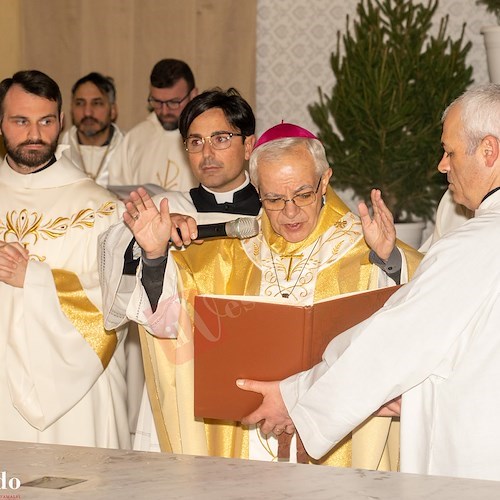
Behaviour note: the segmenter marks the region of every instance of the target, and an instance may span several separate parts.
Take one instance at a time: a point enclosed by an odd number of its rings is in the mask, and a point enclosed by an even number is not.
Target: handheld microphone
[[[202,240],[212,238],[220,238],[224,237],[244,239],[256,236],[259,232],[259,226],[257,220],[251,217],[247,217],[243,218],[239,218],[228,222],[199,225],[197,228],[198,232],[197,240],[198,239]],[[181,237],[180,229],[176,229],[180,237]]]

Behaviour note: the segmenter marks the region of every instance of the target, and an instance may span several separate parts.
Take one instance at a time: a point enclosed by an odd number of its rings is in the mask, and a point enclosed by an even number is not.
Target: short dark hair
[[[116,97],[116,89],[114,83],[114,79],[111,77],[102,75],[101,73],[96,72],[92,72],[87,75],[79,79],[72,87],[71,92],[73,96],[80,86],[85,83],[90,82],[94,84],[103,94],[107,95],[110,103],[115,103]]]
[[[3,106],[5,97],[9,89],[14,85],[19,85],[28,93],[56,102],[58,109],[58,114],[61,114],[62,104],[62,96],[58,85],[54,80],[44,73],[37,70],[24,70],[15,73],[11,78],[6,78],[0,82],[0,122],[3,118],[4,111]]]
[[[226,118],[231,125],[239,130],[246,137],[255,134],[255,117],[251,107],[235,88],[229,88],[226,92],[219,88],[215,88],[199,94],[195,97],[186,105],[179,118],[179,129],[183,138],[186,140],[189,128],[194,119],[207,110],[214,108],[219,108],[223,111]]]
[[[150,75],[150,82],[153,87],[160,88],[169,88],[176,84],[180,79],[184,79],[187,83],[190,91],[195,87],[195,83],[194,76],[189,66],[183,61],[175,59],[163,59],[156,63]]]

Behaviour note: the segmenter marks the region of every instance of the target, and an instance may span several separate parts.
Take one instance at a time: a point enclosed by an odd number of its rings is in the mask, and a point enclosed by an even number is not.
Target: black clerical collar
[[[500,190],[500,186],[498,187],[497,187],[488,192],[483,198],[481,202],[481,203],[483,202],[489,197],[497,191]]]
[[[57,160],[54,154],[51,159],[45,166],[40,169],[36,171],[30,172],[30,174],[35,174],[44,170],[48,168],[56,162]]]
[[[252,184],[249,184],[234,193],[233,202],[217,203],[215,196],[201,186],[190,190],[190,195],[197,212],[212,212],[238,214],[252,216],[256,216],[259,212],[261,206],[258,193]],[[129,275],[135,275],[139,259],[134,259],[133,252],[133,248],[135,241],[134,237],[125,252],[123,273]]]
[[[240,190],[236,191],[233,196],[233,202],[218,203],[214,194],[209,192],[201,185],[190,190],[190,195],[195,206],[198,212],[206,212],[233,213],[245,215],[257,215],[260,210],[260,204],[259,197],[257,192],[252,184],[248,184]]]

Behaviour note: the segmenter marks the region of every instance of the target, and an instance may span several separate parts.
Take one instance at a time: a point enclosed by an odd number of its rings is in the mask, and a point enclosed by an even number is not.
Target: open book
[[[366,319],[383,306],[387,300],[400,286],[393,286],[385,288],[336,296],[308,306],[272,301],[261,297],[245,296],[199,295],[195,299],[194,358],[194,412],[196,417],[239,421],[258,407],[262,400],[261,395],[241,390],[235,384],[236,379],[241,378],[269,381],[282,379],[311,367],[319,362],[328,343],[337,335]]]

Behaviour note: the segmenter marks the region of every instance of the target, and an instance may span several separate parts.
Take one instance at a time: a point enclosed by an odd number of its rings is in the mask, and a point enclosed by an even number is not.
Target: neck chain
[[[81,162],[82,169],[86,175],[95,181],[100,174],[105,164],[105,161],[109,151],[111,143],[111,140],[107,143],[105,151],[95,174],[89,172],[85,164],[84,157],[81,150],[81,147],[77,131],[77,147]],[[96,146],[101,148],[104,146]]]
[[[282,290],[274,259],[273,250],[270,247],[271,258],[275,275],[276,277],[279,292],[282,297],[288,299],[292,295],[294,290],[299,282],[304,270],[314,251],[319,241],[319,237],[315,243],[309,255],[302,266],[298,277],[291,289],[288,292],[288,288]],[[287,273],[287,281],[291,277],[292,267],[292,261],[294,257],[303,257],[303,255],[295,255],[291,254],[284,257],[289,257],[290,259],[289,269]]]

